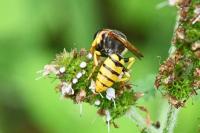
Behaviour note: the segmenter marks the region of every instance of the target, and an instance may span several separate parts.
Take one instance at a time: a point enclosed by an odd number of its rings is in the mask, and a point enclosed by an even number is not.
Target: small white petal
[[[77,77],[76,79],[75,77],[72,81],[73,84],[76,84],[78,81]]]
[[[84,62],[81,62],[80,66],[81,68],[85,68],[87,65],[87,63],[83,61]]]
[[[87,56],[88,59],[92,59],[92,54],[90,52]]]
[[[58,70],[62,73],[66,72],[65,71],[65,67],[62,67]]]
[[[96,100],[95,103],[96,106],[99,106],[101,102],[99,101],[101,100]]]
[[[111,88],[108,88],[106,91],[106,97],[108,100],[112,100],[115,99],[115,89]]]
[[[170,81],[170,76],[169,76],[163,80],[163,83],[168,84]]]
[[[111,116],[109,111],[107,110],[105,112],[106,116],[106,120],[108,123],[111,119]]]
[[[91,80],[91,84],[90,84],[89,88],[94,94],[95,92],[96,85],[94,81],[94,80]]]
[[[82,77],[82,73],[80,71],[76,76],[78,79]]]
[[[62,96],[67,95],[65,94],[72,95],[74,94],[74,91],[72,87],[72,84],[70,83],[63,82],[62,85],[61,90]]]
[[[59,74],[59,71],[57,70],[55,65],[45,65],[44,68],[43,72],[43,76],[46,76],[51,73],[55,74]]]

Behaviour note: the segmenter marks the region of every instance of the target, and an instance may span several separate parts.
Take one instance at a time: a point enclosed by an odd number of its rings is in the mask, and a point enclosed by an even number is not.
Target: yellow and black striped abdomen
[[[100,68],[99,72],[97,76],[96,83],[96,92],[101,92],[107,90],[107,88],[111,87],[115,81],[116,82],[118,80],[119,76],[122,72],[123,68],[123,66],[119,61],[119,57],[115,54],[112,55],[105,60],[103,64]]]

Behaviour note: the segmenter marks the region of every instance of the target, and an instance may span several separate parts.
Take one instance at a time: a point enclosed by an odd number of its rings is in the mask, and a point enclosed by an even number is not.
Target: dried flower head
[[[194,76],[199,77],[200,77],[200,68],[196,68],[194,72]]]
[[[83,101],[86,96],[86,91],[84,90],[80,90],[80,91],[76,96],[76,102],[79,103]]]
[[[74,93],[74,91],[72,87],[72,84],[70,83],[63,82],[61,86],[61,92],[62,96],[69,95],[73,95]]]
[[[199,13],[200,11],[199,6],[199,2],[198,4],[191,0],[187,0],[175,1],[175,0],[170,2],[173,6],[175,3],[179,9],[179,18],[177,28],[174,35],[172,43],[172,51],[170,48],[169,57],[160,65],[159,72],[156,78],[155,83],[156,88],[160,87],[160,89],[163,95],[166,96],[171,104],[176,107],[182,107],[187,100],[194,94],[195,90],[199,85],[199,78],[197,78],[199,74],[198,70],[195,68],[200,68],[199,60],[200,56],[199,36],[200,34],[199,30],[199,25],[194,25],[192,25],[198,21],[199,21]],[[191,19],[193,23],[191,23]]]
[[[180,27],[179,27],[176,32],[177,38],[182,39],[186,38],[185,37],[185,32],[184,28]]]
[[[195,8],[194,12],[197,16],[198,15],[200,14],[200,5],[197,5]]]
[[[199,48],[200,50],[200,40],[199,40],[194,43],[192,45],[191,49],[194,51],[198,50]]]
[[[59,74],[59,72],[56,68],[56,65],[45,65],[44,68],[43,72],[43,76],[46,76],[51,73],[55,74]]]
[[[185,103],[185,101],[182,101],[178,100],[175,98],[171,96],[168,95],[166,96],[169,101],[169,103],[173,105],[173,106],[177,108],[182,107],[184,107]]]
[[[101,96],[95,92],[96,85],[95,82],[98,73],[101,65],[104,60],[100,61],[99,66],[96,66],[93,72],[94,63],[89,52],[82,50],[79,53],[76,49],[71,52],[66,52],[64,49],[64,52],[56,56],[56,59],[49,65],[45,66],[45,73],[44,75],[48,77],[48,74],[51,73],[55,75],[55,78],[59,80],[62,84],[57,85],[56,88],[61,94],[65,98],[71,99],[76,103],[80,103],[84,102],[89,104],[98,108],[98,113],[101,115],[107,116],[107,120],[111,123],[116,119],[126,114],[126,111],[132,106],[133,106],[138,98],[136,97],[135,92],[131,88],[133,87],[127,82],[117,82],[113,84],[112,88],[109,88],[104,92],[100,93]],[[122,92],[117,94],[114,93],[120,90]],[[92,78],[88,78],[90,74]],[[82,108],[80,108],[80,109],[82,113]]]

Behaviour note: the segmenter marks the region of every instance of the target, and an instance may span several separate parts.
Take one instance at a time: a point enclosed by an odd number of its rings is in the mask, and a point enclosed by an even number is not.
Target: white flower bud
[[[81,62],[80,66],[81,68],[85,68],[87,65],[87,63],[83,61],[84,62]]]
[[[108,88],[106,91],[106,98],[109,100],[114,100],[115,98],[115,89],[111,88]]]
[[[76,79],[75,77],[72,81],[73,84],[76,84],[78,81],[77,77]]]
[[[80,71],[76,76],[78,79],[82,77],[82,75],[83,75]]]
[[[92,54],[90,52],[87,56],[88,59],[92,59]]]
[[[101,100],[96,100],[95,103],[96,106],[99,106],[101,102],[99,101]]]
[[[65,67],[62,67],[59,69],[60,73],[64,73],[65,71]]]

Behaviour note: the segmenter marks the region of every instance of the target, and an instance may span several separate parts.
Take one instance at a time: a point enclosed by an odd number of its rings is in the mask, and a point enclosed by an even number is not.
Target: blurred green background
[[[70,100],[60,100],[60,95],[55,92],[54,87],[56,83],[48,79],[35,80],[37,71],[42,69],[44,65],[49,63],[55,56],[55,54],[60,52],[65,48],[69,51],[73,48],[90,48],[94,33],[101,28],[106,28],[117,29],[125,33],[130,41],[134,43],[143,53],[145,58],[138,62],[133,66],[132,77],[132,82],[137,85],[136,90],[145,91],[147,95],[143,99],[139,100],[138,104],[147,106],[151,113],[152,119],[156,120],[160,118],[159,112],[162,112],[166,103],[160,95],[159,91],[154,95],[148,96],[153,88],[153,84],[157,70],[158,72],[159,63],[167,57],[176,17],[176,9],[173,7],[166,7],[159,10],[155,7],[163,0],[123,0],[119,1],[109,0],[16,0],[0,0],[0,85],[0,133],[95,133],[107,133],[107,128],[102,118],[96,115],[96,109],[86,104],[83,105],[83,116],[79,117],[79,105],[74,105]],[[200,123],[200,101],[197,97],[189,100],[186,106],[181,111],[179,115],[175,133],[195,133],[199,132],[198,126]],[[120,127],[119,129],[111,129],[111,133],[140,133],[135,124],[126,117],[116,120]]]

